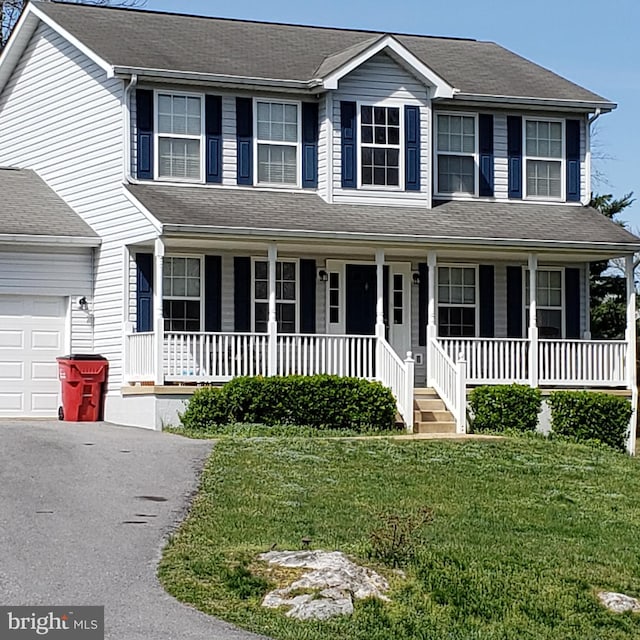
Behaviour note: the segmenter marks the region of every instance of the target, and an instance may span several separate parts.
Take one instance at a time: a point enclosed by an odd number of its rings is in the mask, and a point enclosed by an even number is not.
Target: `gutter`
[[[163,224],[163,235],[206,234],[215,233],[219,235],[242,236],[273,241],[284,238],[305,239],[316,241],[320,239],[327,240],[362,242],[388,242],[405,244],[424,244],[470,246],[490,249],[496,246],[510,248],[568,250],[579,250],[616,252],[620,255],[633,253],[640,250],[640,243],[570,242],[564,241],[496,238],[465,238],[453,236],[404,235],[400,234],[379,234],[359,232],[345,232],[280,229],[258,229],[243,227],[204,226],[171,224]]]
[[[93,248],[101,245],[102,240],[97,237],[53,236],[21,234],[0,234],[0,244],[23,244],[36,245],[65,246],[89,247]]]
[[[138,78],[136,74],[132,74],[129,81],[124,90],[122,101],[123,123],[123,153],[124,161],[123,172],[124,182],[132,181],[131,166],[131,125],[130,98],[132,90],[136,87]]]
[[[487,94],[477,94],[457,92],[453,97],[454,100],[476,102],[494,104],[508,104],[522,106],[538,106],[548,108],[593,110],[599,113],[608,112],[617,108],[617,104],[609,101],[598,101],[554,99],[512,96],[498,96]]]

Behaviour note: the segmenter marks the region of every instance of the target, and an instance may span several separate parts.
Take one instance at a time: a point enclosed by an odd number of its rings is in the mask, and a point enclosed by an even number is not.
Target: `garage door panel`
[[[66,299],[53,297],[0,295],[0,417],[55,417],[58,411],[60,387],[56,357],[62,355],[64,347]]]
[[[24,381],[24,364],[21,362],[17,362],[0,362],[0,381]]]

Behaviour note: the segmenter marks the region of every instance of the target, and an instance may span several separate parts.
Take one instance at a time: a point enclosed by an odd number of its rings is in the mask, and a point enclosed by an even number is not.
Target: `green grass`
[[[158,574],[168,592],[206,612],[274,638],[291,640],[518,639],[607,640],[640,637],[640,616],[611,614],[598,604],[593,593],[599,588],[640,595],[640,467],[637,461],[605,449],[529,438],[466,442],[373,440],[369,441],[244,438],[223,440],[215,447],[189,518],[168,544]],[[310,536],[313,548],[340,549],[366,562],[370,531],[380,526],[380,514],[390,509],[409,514],[423,507],[433,508],[434,521],[424,528],[417,554],[404,566],[405,578],[380,568],[392,581],[391,604],[372,601],[358,602],[353,616],[324,622],[298,622],[259,606],[269,583],[247,570],[256,555],[277,543],[279,549],[299,548],[302,537]]]

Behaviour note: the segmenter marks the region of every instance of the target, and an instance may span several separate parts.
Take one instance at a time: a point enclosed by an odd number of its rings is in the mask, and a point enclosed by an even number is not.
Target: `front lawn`
[[[272,438],[250,438],[218,442],[204,473],[201,489],[189,517],[167,546],[158,574],[168,592],[206,612],[274,638],[292,640],[515,639],[604,640],[640,637],[640,615],[608,613],[593,596],[598,588],[640,596],[640,467],[637,461],[608,450],[531,438],[465,442],[368,440],[364,441]],[[354,616],[321,623],[298,622],[259,606],[267,585],[247,571],[256,555],[271,548],[300,549],[302,537],[310,536],[312,548],[344,550],[366,564],[370,532],[381,525],[381,512],[415,513],[424,506],[433,509],[434,521],[424,528],[418,553],[403,566],[405,578],[378,564],[377,568],[391,580],[390,605],[374,601],[357,602]]]

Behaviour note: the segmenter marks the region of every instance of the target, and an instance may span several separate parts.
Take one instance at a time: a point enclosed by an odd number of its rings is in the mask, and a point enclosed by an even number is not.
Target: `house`
[[[0,59],[0,166],[0,181],[22,182],[20,194],[3,200],[0,239],[0,305],[0,357],[11,364],[11,385],[0,390],[0,416],[53,414],[53,396],[44,409],[26,393],[38,380],[38,367],[19,366],[34,360],[51,363],[55,351],[96,351],[111,363],[104,417],[118,423],[157,428],[172,420],[197,383],[217,383],[239,375],[325,372],[379,379],[393,390],[408,429],[425,417],[413,389],[434,388],[455,429],[464,432],[466,393],[472,385],[516,381],[544,387],[612,388],[635,395],[635,323],[630,320],[625,341],[590,340],[588,262],[623,257],[627,260],[629,319],[636,313],[631,260],[640,240],[590,208],[590,123],[617,105],[490,42],[265,23],[48,2],[30,2]],[[29,321],[64,332],[49,354],[16,337]],[[55,301],[54,318],[38,315],[42,296]]]

